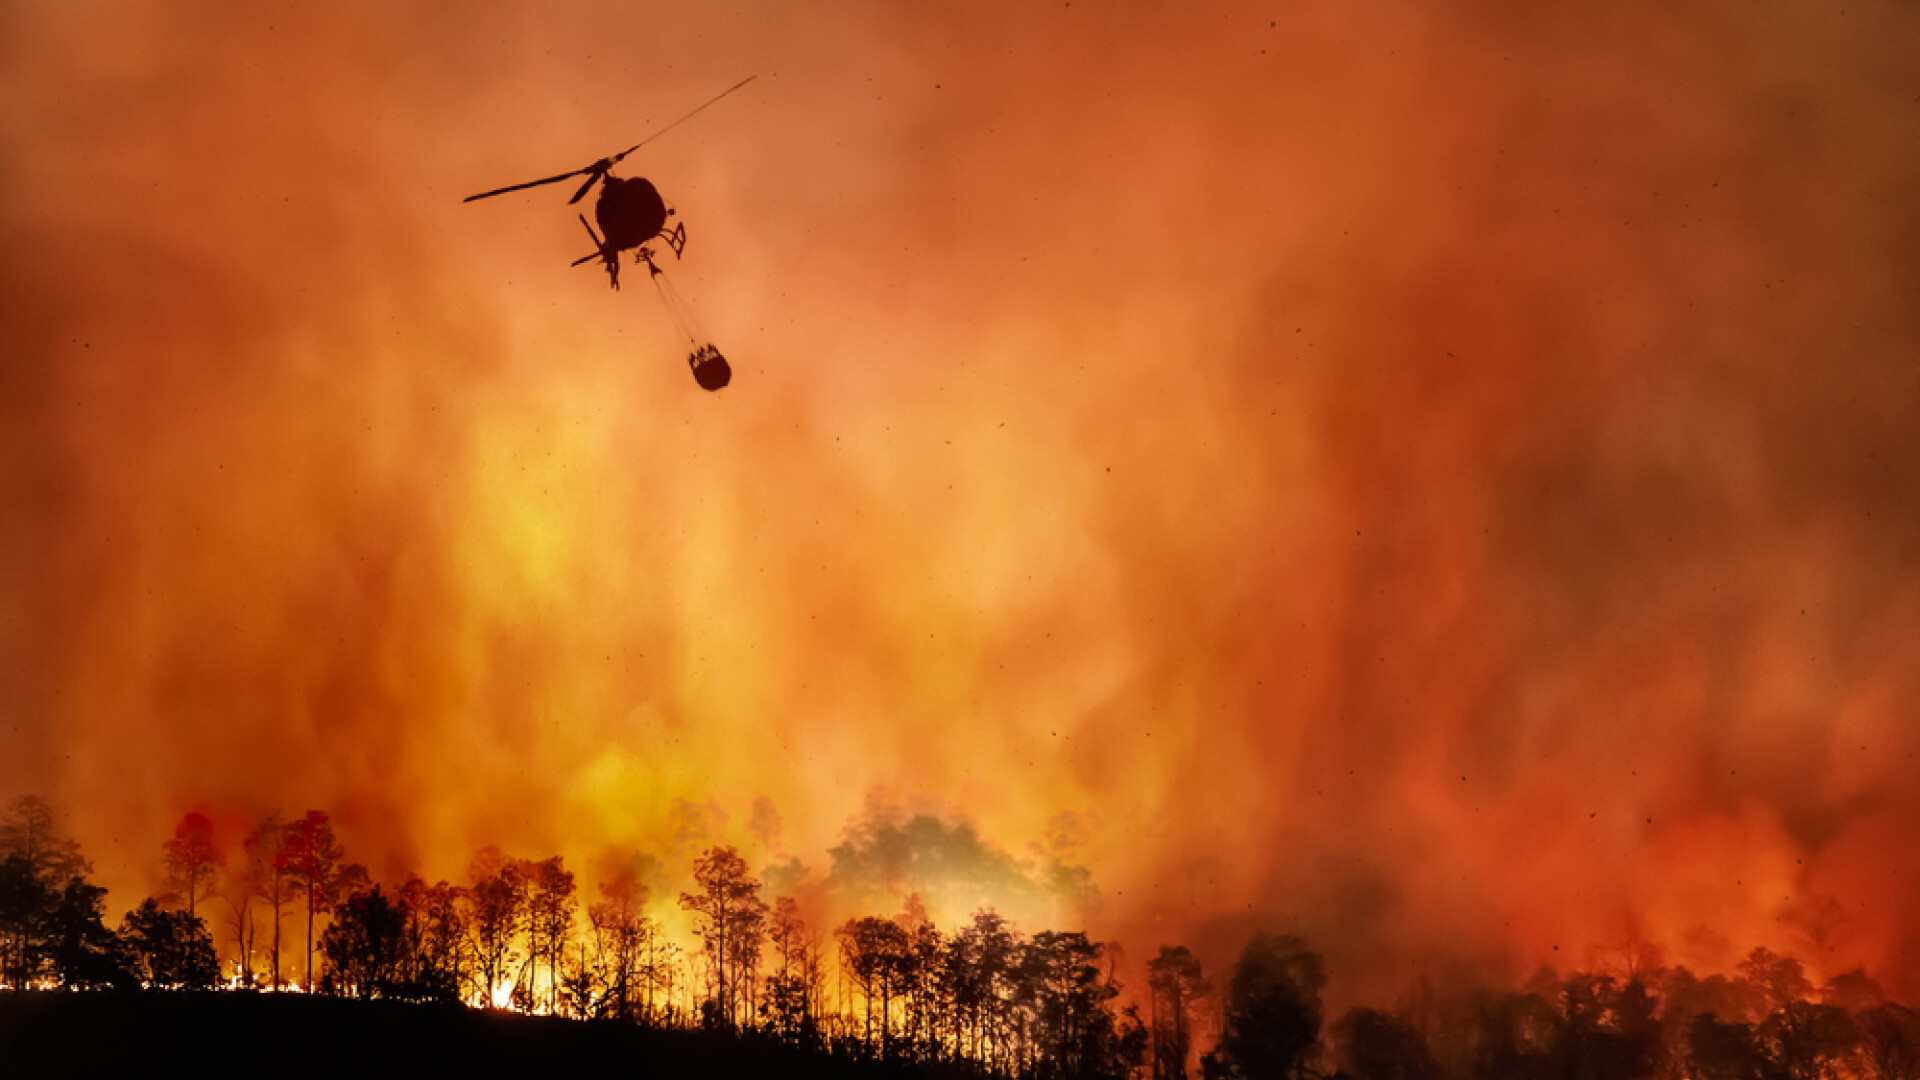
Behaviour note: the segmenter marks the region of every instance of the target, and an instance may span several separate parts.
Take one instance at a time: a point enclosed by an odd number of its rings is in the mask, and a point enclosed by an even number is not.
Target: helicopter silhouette
[[[593,212],[601,230],[597,235],[583,213],[579,217],[597,251],[572,262],[574,267],[599,259],[609,274],[611,287],[619,289],[619,254],[633,249],[636,263],[645,263],[654,275],[660,274],[650,243],[661,238],[679,259],[686,242],[684,222],[667,229],[667,221],[676,211],[667,205],[655,186],[643,177],[618,177],[611,172],[624,158],[753,80],[751,75],[640,142],[610,157],[603,157],[583,168],[536,180],[515,184],[467,197],[465,203],[583,176],[587,177],[567,203],[575,205],[598,183],[602,187]]]

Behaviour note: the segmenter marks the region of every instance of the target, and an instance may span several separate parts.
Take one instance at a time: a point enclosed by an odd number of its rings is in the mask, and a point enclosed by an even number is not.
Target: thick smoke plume
[[[1910,4],[1223,4],[1198,9],[1089,0],[1060,6],[819,4],[785,10],[606,4],[9,5],[0,23],[0,791],[52,794],[121,901],[151,888],[160,840],[189,807],[239,826],[261,810],[324,807],[374,872],[457,876],[476,849],[646,854],[673,875],[704,842],[742,842],[764,863],[886,878],[887,828],[864,809],[873,790],[940,807],[921,838],[987,867],[1086,867],[1099,887],[1091,928],[1145,950],[1182,939],[1222,959],[1254,928],[1307,934],[1351,993],[1437,969],[1507,974],[1641,940],[1694,967],[1723,970],[1756,944],[1799,954],[1826,976],[1863,964],[1897,994],[1920,992],[1920,670],[1912,660],[1920,592],[1920,13]],[[585,245],[560,186],[464,206],[463,195],[588,164],[753,72],[757,82],[628,161],[676,203],[692,242],[670,273],[736,372],[727,392],[702,393],[641,274],[616,295],[573,260]]]

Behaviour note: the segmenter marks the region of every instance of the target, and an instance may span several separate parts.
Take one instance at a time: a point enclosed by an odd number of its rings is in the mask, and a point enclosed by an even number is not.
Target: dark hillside
[[[934,1070],[882,1066],[808,1054],[772,1042],[696,1032],[659,1031],[457,1007],[357,1001],[323,996],[213,992],[135,993],[0,992],[0,1077],[142,1077],[223,1071],[229,1065],[285,1080],[297,1077],[512,1077],[522,1080],[545,1076],[753,1078],[766,1077],[838,1077],[883,1078],[936,1075]]]

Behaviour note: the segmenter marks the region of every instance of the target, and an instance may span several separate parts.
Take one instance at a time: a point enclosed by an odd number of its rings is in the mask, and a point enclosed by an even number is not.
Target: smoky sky
[[[616,848],[679,858],[722,839],[827,870],[874,794],[945,808],[924,827],[1000,866],[1034,843],[1098,883],[1093,928],[1146,952],[1181,939],[1222,958],[1253,930],[1307,933],[1351,986],[1431,963],[1511,973],[1644,939],[1690,965],[1722,967],[1756,944],[1799,953],[1828,975],[1863,963],[1894,990],[1916,986],[1920,547],[1920,14],[1909,4],[1228,4],[1189,8],[1083,0],[1062,6],[517,4],[11,5],[0,18],[0,498],[0,789],[56,797],[120,902],[149,887],[161,839],[189,807],[239,827],[261,810],[327,808],[370,866],[456,876],[481,845],[590,859]],[[750,73],[750,85],[622,164],[674,204],[690,244],[668,273],[736,374],[724,393],[701,392],[649,283],[596,279],[564,184],[463,206],[464,195],[576,168],[633,143]]]

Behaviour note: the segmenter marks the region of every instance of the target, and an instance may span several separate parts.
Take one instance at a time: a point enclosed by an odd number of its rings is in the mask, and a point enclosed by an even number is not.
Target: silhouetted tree
[[[219,980],[219,966],[212,937],[203,920],[185,911],[162,909],[155,898],[148,898],[124,917],[119,934],[134,973],[148,986],[155,989],[205,989],[213,987]]]
[[[1330,1033],[1335,1044],[1340,1073],[1355,1080],[1439,1080],[1442,1074],[1421,1032],[1405,1019],[1374,1009],[1356,1006],[1332,1026]]]
[[[254,983],[252,959],[254,928],[252,916],[252,894],[243,881],[229,881],[219,896],[226,905],[227,917],[226,924],[231,930],[236,952],[236,978],[239,985],[251,987]]]
[[[1884,993],[1879,983],[1867,975],[1863,969],[1856,968],[1833,977],[1821,991],[1821,999],[1827,1003],[1840,1005],[1856,1018],[1886,1001]]]
[[[1764,994],[1744,978],[1733,979],[1717,974],[1700,979],[1684,967],[1676,967],[1667,971],[1661,985],[1661,1016],[1683,1027],[1695,1016],[1708,1012],[1721,1020],[1751,1022],[1764,1017],[1770,1010]]]
[[[554,1008],[561,977],[561,965],[573,918],[575,885],[574,874],[564,869],[561,856],[528,865],[525,872],[528,883],[527,906],[530,964],[529,983],[537,976],[536,959],[545,961],[549,975],[548,1008]]]
[[[81,855],[77,841],[59,835],[55,813],[50,802],[40,796],[18,797],[10,803],[6,815],[0,818],[0,859],[15,855],[25,859],[33,874],[51,889],[62,889],[70,877],[83,877],[92,872],[90,864]]]
[[[1861,1056],[1866,1063],[1870,1080],[1920,1080],[1920,1013],[1897,1004],[1883,1002],[1860,1012],[1855,1018]]]
[[[1856,1039],[1850,1016],[1838,1006],[1808,1001],[1812,988],[1798,960],[1756,947],[1739,966],[1742,977],[1764,1001],[1769,1012],[1754,1030],[1759,1043],[1789,1080],[1819,1080],[1850,1052]]]
[[[1034,1021],[1033,1052],[1037,1060],[1035,1072],[1042,1077],[1085,1078],[1108,1075],[1107,1070],[1123,1066],[1113,1045],[1117,1034],[1107,1003],[1118,994],[1117,988],[1103,979],[1098,963],[1100,948],[1082,933],[1045,931],[1034,934],[1022,951],[1022,998],[1031,1002]]]
[[[695,862],[694,878],[700,892],[680,894],[680,906],[699,917],[698,930],[714,968],[713,994],[718,1022],[734,1026],[748,972],[735,969],[747,955],[739,942],[759,939],[768,907],[757,896],[762,883],[748,874],[746,864],[735,848],[729,846],[710,849]],[[757,961],[757,943],[752,956]]]
[[[24,855],[10,854],[0,861],[0,966],[0,979],[15,989],[21,989],[43,977],[48,960],[47,929],[55,896]]]
[[[1473,1072],[1487,1080],[1542,1080],[1552,1074],[1556,1065],[1554,1055],[1559,1014],[1549,996],[1559,996],[1558,978],[1546,970],[1529,983],[1529,988],[1514,992],[1480,991],[1475,1015],[1473,1038]]]
[[[165,842],[163,850],[167,873],[167,887],[171,895],[178,897],[189,916],[197,915],[197,904],[200,899],[211,895],[217,882],[219,870],[225,864],[225,856],[214,843],[212,822],[205,814],[187,813],[176,827],[173,838]]]
[[[1778,955],[1763,947],[1754,949],[1738,966],[1742,979],[1760,995],[1768,1012],[1792,1002],[1805,1000],[1813,989],[1799,961],[1791,957]]]
[[[756,897],[752,905],[739,914],[726,942],[727,958],[726,969],[732,984],[728,1007],[735,1025],[750,1025],[757,1014],[761,957],[767,934],[768,906]]]
[[[767,981],[761,1007],[771,1028],[783,1038],[805,1045],[813,1045],[818,1037],[812,1006],[818,975],[818,964],[812,954],[797,902],[791,896],[777,897],[769,927],[769,935],[777,968]]]
[[[878,1002],[880,1021],[878,1050],[883,1058],[892,1053],[892,1005],[903,984],[902,973],[911,949],[911,939],[906,929],[893,920],[877,916],[866,916],[850,920],[835,933],[840,942],[842,968],[860,991],[865,1005],[865,1041],[870,1052],[874,1046],[874,1006]]]
[[[281,969],[281,933],[284,909],[297,895],[288,865],[289,826],[280,821],[277,812],[263,817],[243,843],[247,864],[242,884],[243,896],[264,900],[274,915],[270,957],[271,986],[276,990],[284,984]]]
[[[1696,1014],[1688,1025],[1687,1049],[1694,1076],[1704,1080],[1761,1080],[1769,1075],[1770,1062],[1751,1025],[1737,1021],[1721,1021],[1711,1012]]]
[[[466,924],[475,952],[481,984],[481,994],[486,1004],[492,1004],[494,991],[502,985],[517,956],[512,948],[524,924],[527,886],[518,863],[504,856],[497,847],[489,846],[476,855],[469,868],[473,884],[468,893],[470,909]]]
[[[1661,1045],[1659,1052],[1661,1080],[1705,1080],[1701,1075],[1691,1071],[1694,1058],[1692,1027],[1699,1016],[1710,1015],[1720,1022],[1745,1022],[1766,1014],[1764,1002],[1745,981],[1718,975],[1700,978],[1683,966],[1677,965],[1660,972],[1656,985],[1658,989],[1656,1017],[1662,1028]]]
[[[344,863],[337,867],[332,879],[333,902],[337,904],[361,892],[368,891],[375,886],[366,867],[359,863]]]
[[[946,939],[932,923],[919,896],[914,893],[907,898],[904,911],[893,919],[907,934],[907,951],[900,968],[900,990],[906,1001],[907,1023],[905,1038],[909,1055],[919,1060],[932,1060],[940,1057],[943,1021],[949,1012],[941,983],[942,961],[946,951]]]
[[[1137,1005],[1126,1005],[1117,1018],[1117,1029],[1114,1041],[1115,1058],[1114,1067],[1107,1072],[1116,1077],[1131,1077],[1137,1075],[1136,1065],[1147,1058],[1149,1047],[1149,1033],[1144,1022],[1140,1019]]]
[[[598,885],[603,898],[588,908],[588,922],[603,987],[604,1000],[603,1013],[628,1022],[638,1017],[648,974],[646,967],[647,951],[655,928],[645,912],[647,889],[630,866],[622,866],[613,878]]]
[[[69,877],[55,899],[46,924],[53,978],[60,986],[75,989],[130,988],[138,985],[124,947],[118,937],[103,924],[105,889],[90,884],[80,875]]]
[[[1222,1034],[1214,1051],[1202,1062],[1207,1077],[1241,1077],[1247,1080],[1275,1080],[1305,1077],[1310,1056],[1317,1042],[1323,1016],[1319,994],[1326,982],[1321,959],[1299,937],[1261,935],[1249,940],[1235,966],[1229,988]]]
[[[305,987],[313,990],[312,973],[315,917],[330,910],[338,892],[337,872],[343,852],[335,837],[327,813],[310,809],[303,818],[290,824],[280,852],[280,860],[290,880],[304,902],[306,913],[305,964]]]
[[[396,901],[405,913],[408,956],[402,987],[396,988],[395,996],[417,1001],[459,1001],[469,965],[461,908],[463,891],[443,880],[430,885],[419,877],[411,877],[402,887]]]
[[[0,822],[0,969],[9,983],[18,989],[49,975],[54,937],[50,922],[69,882],[91,872],[90,866],[81,855],[77,842],[59,835],[53,805],[39,796],[23,796],[12,801]]]
[[[1010,1052],[1012,995],[1022,940],[1005,918],[989,908],[974,913],[971,922],[949,939],[942,977],[951,1006],[959,1013],[966,1055],[991,1067],[1003,1067]]]
[[[1821,1080],[1834,1075],[1855,1047],[1858,1038],[1851,1016],[1840,1006],[1804,1001],[1785,1003],[1758,1026],[1757,1033],[1789,1080]]]
[[[355,893],[338,905],[319,943],[325,964],[319,990],[327,993],[353,996],[361,999],[393,997],[404,981],[409,953],[407,911],[377,886]]]
[[[682,1024],[687,1011],[683,1001],[690,985],[686,975],[687,965],[683,949],[677,944],[665,940],[657,930],[647,937],[646,958],[643,968],[646,993],[645,1011],[651,1022],[674,1026]]]
[[[1654,1016],[1656,1003],[1637,978],[1620,987],[1611,976],[1577,972],[1559,985],[1559,1013],[1551,1039],[1557,1074],[1569,1080],[1635,1080],[1651,1073],[1661,1045],[1661,1026]]]
[[[1153,1080],[1184,1080],[1191,1047],[1191,1023],[1196,1002],[1212,991],[1200,962],[1186,946],[1164,946],[1148,964]]]

